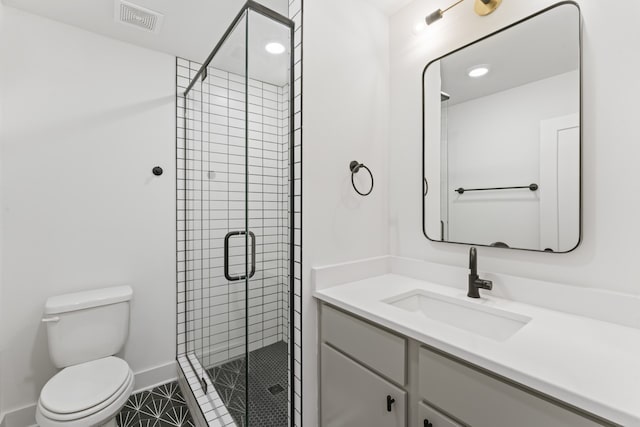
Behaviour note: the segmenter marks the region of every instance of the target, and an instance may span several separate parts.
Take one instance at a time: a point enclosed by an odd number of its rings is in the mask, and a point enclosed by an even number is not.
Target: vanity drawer
[[[419,406],[419,420],[418,427],[463,427],[463,426],[455,422],[438,411],[420,401]]]
[[[407,427],[407,393],[400,388],[341,353],[325,344],[321,344],[321,423],[321,427]]]
[[[541,398],[487,374],[422,347],[419,356],[419,390],[422,398],[444,411],[451,414],[461,421],[474,427],[538,427],[542,426],[565,427],[584,427],[608,425],[599,423]]]
[[[406,339],[364,322],[326,305],[321,305],[321,340],[330,344],[370,368],[385,376],[400,385],[406,385],[406,350],[407,344]]]

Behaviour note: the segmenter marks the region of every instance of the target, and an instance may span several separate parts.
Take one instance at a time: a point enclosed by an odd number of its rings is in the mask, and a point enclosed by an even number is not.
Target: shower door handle
[[[238,236],[246,235],[248,234],[251,239],[251,269],[249,273],[248,278],[252,278],[255,274],[256,268],[256,243],[255,234],[250,231],[248,233],[244,231],[233,231],[226,234],[224,242],[224,272],[225,278],[229,281],[237,281],[246,279],[247,275],[231,276],[229,273],[229,241],[231,237]]]

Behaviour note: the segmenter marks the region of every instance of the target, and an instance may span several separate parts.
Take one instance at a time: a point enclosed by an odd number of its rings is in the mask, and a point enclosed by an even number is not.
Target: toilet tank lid
[[[131,286],[121,286],[74,293],[51,297],[46,300],[44,313],[47,315],[57,314],[118,303],[131,300],[133,292]]]

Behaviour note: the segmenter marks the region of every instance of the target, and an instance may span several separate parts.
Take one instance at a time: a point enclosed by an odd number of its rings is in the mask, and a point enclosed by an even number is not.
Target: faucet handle
[[[487,290],[492,290],[493,286],[493,282],[489,280],[478,279],[477,283],[479,288]]]

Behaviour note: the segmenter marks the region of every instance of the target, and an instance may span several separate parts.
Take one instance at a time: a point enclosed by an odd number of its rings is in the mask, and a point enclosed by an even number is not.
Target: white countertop
[[[640,426],[640,329],[633,328],[494,297],[491,292],[481,290],[482,298],[478,300],[467,298],[464,290],[394,274],[382,275],[314,291],[314,296],[318,299],[481,367],[591,413],[624,426]],[[424,290],[531,317],[531,321],[514,335],[504,341],[497,341],[429,319],[422,315],[395,307],[381,301],[414,290]]]

